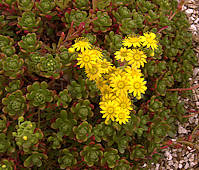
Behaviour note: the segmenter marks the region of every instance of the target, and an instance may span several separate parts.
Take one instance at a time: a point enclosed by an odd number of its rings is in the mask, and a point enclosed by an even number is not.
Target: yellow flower
[[[132,46],[135,47],[140,47],[141,46],[140,43],[141,45],[141,40],[139,36],[135,35],[129,35],[131,36],[127,36],[123,41],[123,45],[128,47],[128,48]]]
[[[109,62],[105,59],[101,60],[100,62],[102,73],[108,73],[112,68],[111,67],[112,63]]]
[[[103,85],[103,86],[99,88],[101,93],[103,96],[107,94],[112,93],[113,89],[108,85]]]
[[[109,101],[101,103],[100,108],[102,109],[101,112],[103,114],[102,118],[106,118],[106,123],[110,118],[113,122],[115,119],[116,114],[117,116],[118,108],[114,106],[116,106],[116,105],[114,101]]]
[[[123,48],[122,46],[119,51],[117,51],[114,53],[115,55],[116,60],[121,60],[121,62],[122,62],[127,59],[129,55],[132,55],[131,52],[132,54],[132,50],[131,49],[127,49],[126,47]]]
[[[141,65],[143,68],[144,64],[144,63],[148,63],[146,61],[147,56],[145,55],[143,51],[137,49],[133,49],[133,51],[132,49],[133,55],[129,56],[127,60],[128,60],[128,64],[133,66],[134,67],[140,68]]]
[[[139,77],[143,76],[143,73],[142,75],[141,70],[135,67],[129,66],[128,65],[125,69],[125,70],[129,75],[130,76],[133,78],[134,77]]]
[[[142,93],[144,94],[147,88],[145,85],[146,85],[146,81],[144,81],[144,78],[136,77],[134,77],[131,81],[131,88],[130,93],[133,92],[134,97],[138,98],[136,99],[141,99],[141,93]]]
[[[115,99],[115,100],[118,106],[124,110],[133,110],[131,106],[131,101],[128,97],[127,95],[122,94]]]
[[[127,76],[127,74],[124,70],[120,68],[116,68],[113,72],[112,70],[112,73],[109,74],[110,79],[111,78],[119,75],[119,76],[123,77]]]
[[[77,65],[80,65],[80,68],[87,67],[91,67],[91,63],[93,63],[96,59],[94,55],[91,54],[93,53],[89,50],[86,50],[82,52],[83,53],[78,54],[78,59],[77,57],[78,62]]]
[[[113,91],[115,92],[117,96],[121,94],[127,94],[127,92],[130,88],[129,79],[128,81],[127,77],[122,77],[119,75],[115,77],[112,77],[111,80],[111,87],[113,87]]]
[[[75,48],[71,47],[68,49],[69,54],[70,53],[74,53],[75,52]]]
[[[95,80],[99,78],[97,77],[101,77],[101,68],[99,64],[95,63],[91,63],[90,66],[92,67],[85,67],[85,72],[87,73],[87,77],[91,80]]]
[[[96,47],[95,47],[92,49],[91,50],[96,57],[96,59],[102,59],[103,56],[102,51],[102,50]]]
[[[158,42],[155,38],[156,38],[156,35],[153,33],[145,33],[143,34],[145,35],[140,37],[142,42],[143,47],[144,46],[147,46],[147,48],[150,48],[151,46],[152,50],[157,49],[158,45],[157,46]]]
[[[101,106],[102,102],[112,101],[116,99],[116,97],[115,93],[109,92],[111,93],[109,93],[102,95],[102,98],[100,104]]]
[[[6,168],[7,167],[4,163],[4,165],[2,165],[2,168]]]
[[[96,85],[99,89],[105,85],[107,84],[107,80],[103,79],[105,78],[101,76],[102,77],[99,77],[95,80],[96,84]]]
[[[121,109],[117,112],[116,119],[116,121],[120,123],[118,124],[122,124],[122,123],[126,124],[126,122],[128,122],[129,117],[130,119],[129,113],[130,115],[129,110],[128,112],[125,108],[125,110]]]
[[[28,139],[27,136],[23,136],[23,140],[27,141],[26,140]]]
[[[92,48],[92,46],[89,42],[87,38],[81,37],[79,39],[78,37],[75,41],[75,43],[76,44],[72,45],[72,48],[76,49],[76,51],[80,51],[80,49],[82,53],[84,51]]]

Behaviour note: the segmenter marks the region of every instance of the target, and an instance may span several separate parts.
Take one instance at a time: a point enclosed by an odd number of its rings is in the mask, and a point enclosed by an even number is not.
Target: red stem
[[[171,89],[167,89],[167,91],[186,91],[195,89],[199,87],[199,84],[198,84],[194,86],[189,88],[183,88]]]

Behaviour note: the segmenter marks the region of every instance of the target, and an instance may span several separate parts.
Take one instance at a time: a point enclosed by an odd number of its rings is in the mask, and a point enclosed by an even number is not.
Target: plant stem
[[[195,89],[199,87],[199,84],[198,84],[194,86],[189,88],[183,88],[171,89],[167,89],[167,91],[186,91]]]
[[[92,0],[93,10],[94,12],[96,10],[97,2],[97,0]]]
[[[177,141],[176,142],[187,145],[198,150],[199,150],[199,146],[196,144],[191,142],[185,141],[179,141],[181,140]]]
[[[199,128],[199,123],[194,129],[191,134],[192,138],[193,141],[193,136],[198,128]]]

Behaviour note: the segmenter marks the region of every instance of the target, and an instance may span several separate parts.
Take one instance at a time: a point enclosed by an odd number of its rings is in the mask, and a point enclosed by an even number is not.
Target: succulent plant
[[[143,146],[139,144],[139,145],[134,146],[132,147],[132,151],[130,157],[131,160],[135,160],[136,158],[136,160],[141,159],[145,157],[147,151],[143,148]]]
[[[62,106],[63,108],[67,108],[70,103],[72,100],[72,99],[69,94],[67,89],[65,89],[58,94],[60,95],[57,95],[53,98],[55,98],[56,101],[57,99],[57,104],[58,106]]]
[[[62,65],[67,67],[71,65],[73,60],[77,57],[75,55],[71,55],[68,51],[68,49],[66,49],[66,48],[62,46],[61,48],[60,46],[60,53],[55,56],[59,56],[60,58],[60,62],[61,60]]]
[[[0,153],[2,154],[6,152],[10,147],[11,144],[10,141],[9,141],[4,133],[0,133]]]
[[[93,17],[97,17],[97,19],[93,21],[93,31],[96,32],[100,31],[105,32],[109,30],[111,25],[112,25],[112,20],[108,14],[107,12],[97,11],[96,15]]]
[[[118,50],[122,47],[122,42],[121,44],[122,40],[122,36],[118,34],[114,34],[114,32],[112,31],[110,32],[109,33],[109,34],[105,36],[105,40],[108,47],[109,48],[111,49],[111,52],[114,52]]]
[[[56,5],[63,10],[63,9],[67,9],[65,8],[67,7],[69,2],[71,1],[69,0],[55,0]]]
[[[1,47],[2,55],[10,56],[14,55],[16,51],[14,47],[10,45],[5,46]]]
[[[3,133],[1,132],[6,132],[7,130],[7,119],[4,115],[0,115],[0,132]]]
[[[73,21],[73,27],[80,26],[78,25],[82,22],[84,22],[88,19],[87,17],[88,15],[86,11],[81,10],[77,9],[78,10],[72,9],[70,13],[66,12],[65,15],[65,20],[67,24],[71,24]]]
[[[15,91],[20,89],[21,83],[21,81],[19,80],[14,80],[10,82],[8,86],[5,87],[5,90],[9,93],[11,93]]]
[[[21,116],[18,120],[18,125],[16,126],[17,132],[14,132],[11,134],[15,137],[16,143],[20,149],[21,150],[22,150],[26,153],[31,153],[32,150],[37,150],[37,146],[35,146],[39,141],[39,140],[43,138],[43,134],[40,129],[36,129],[36,124],[34,122],[28,121],[24,121],[24,118],[22,117]]]
[[[120,170],[121,169],[126,170],[130,169],[130,164],[127,160],[123,159],[120,159],[117,163],[116,167],[112,168],[115,170]]]
[[[60,155],[58,159],[58,163],[59,163],[61,169],[71,168],[75,165],[77,164],[77,159],[75,157],[79,154],[75,152],[76,153],[72,152],[71,154],[71,151],[69,149],[65,148],[66,149],[63,149],[60,151]]]
[[[16,119],[20,116],[24,115],[24,114],[26,111],[27,110],[26,99],[24,96],[22,91],[20,90],[18,90],[12,93],[8,94],[7,95],[4,99],[3,97],[2,101],[3,105],[5,105],[2,110],[4,113],[8,113],[8,115],[14,119]]]
[[[110,150],[104,152],[104,155],[102,159],[101,160],[102,165],[105,165],[103,164],[107,163],[109,168],[114,168],[116,165],[116,161],[119,160],[120,156],[118,154],[118,150],[113,148],[108,149]]]
[[[57,149],[61,148],[61,144],[63,140],[62,137],[61,135],[61,137],[54,133],[55,134],[51,134],[53,135],[48,138],[48,142],[50,142],[51,146],[53,149]]]
[[[40,73],[40,75],[47,78],[51,78],[51,77],[55,79],[58,79],[60,77],[60,73],[62,64],[61,65],[60,59],[59,57],[55,57],[55,58],[50,54],[46,54],[43,58],[42,56],[40,63],[37,64],[37,69],[39,69]]]
[[[42,16],[43,15],[51,15],[52,16],[56,14],[57,13],[53,12],[52,11],[55,6],[55,2],[51,0],[43,0],[39,2],[37,2],[35,3],[37,8],[41,11],[40,15]]]
[[[36,52],[36,50],[37,50],[41,47],[42,43],[42,42],[37,40],[36,35],[35,33],[29,33],[25,36],[22,36],[22,40],[19,42],[18,43],[19,47],[20,45],[20,50],[25,53]]]
[[[71,112],[75,114],[75,118],[76,116],[78,120],[79,119],[83,121],[87,120],[87,117],[91,117],[93,116],[93,112],[91,111],[90,102],[89,100],[84,100],[82,101],[81,101],[78,103],[74,105],[76,106],[72,106],[70,110],[71,110]]]
[[[27,64],[28,70],[30,72],[34,72],[38,74],[40,73],[38,69],[37,68],[37,64],[40,63],[42,57],[40,53],[38,52],[31,52],[29,56],[30,57],[25,59],[25,63]]]
[[[6,36],[0,35],[0,48],[7,46],[12,46],[14,42],[14,40],[8,36]]]
[[[14,168],[16,168],[14,164],[14,161],[9,160],[5,159],[1,159],[0,163],[0,167],[1,169],[5,169],[14,170]]]
[[[48,85],[47,83],[43,81],[44,82],[38,83],[40,82],[35,82],[31,85],[27,86],[27,91],[30,92],[26,94],[26,97],[29,102],[30,106],[33,107],[37,107],[42,110],[45,109],[47,101],[48,102],[52,102],[53,100],[52,93],[51,91],[47,89]]]
[[[122,153],[124,153],[128,146],[130,141],[131,141],[131,137],[123,135],[125,134],[125,131],[120,131],[122,132],[118,134],[120,135],[117,135],[113,136],[113,140],[117,143],[119,152]]]
[[[74,6],[79,9],[84,10],[89,10],[90,8],[90,3],[92,3],[88,0],[75,0],[73,3]]]
[[[18,24],[21,28],[22,26],[22,29],[32,32],[34,32],[38,30],[37,27],[38,27],[41,20],[41,18],[40,17],[36,18],[35,19],[35,14],[33,12],[29,11],[25,12],[23,12],[22,17],[19,17],[18,20]]]
[[[85,80],[80,80],[80,82],[78,82],[74,80],[72,80],[68,86],[67,88],[69,92],[70,93],[72,98],[81,99],[81,98],[85,98],[89,95],[88,94],[87,95],[85,91],[86,89],[85,84]]]
[[[34,5],[34,1],[32,0],[17,0],[18,6],[19,9],[25,11],[31,11],[31,9],[32,9]]]
[[[77,123],[77,121],[76,120],[71,118],[72,116],[64,110],[63,109],[60,113],[60,118],[57,118],[55,122],[51,124],[51,127],[54,129],[59,129],[59,132],[57,134],[58,137],[62,138],[64,136],[71,136],[73,133],[73,128]]]
[[[94,166],[93,165],[98,163],[100,159],[103,155],[102,146],[99,144],[91,144],[89,145],[84,147],[82,151],[81,150],[80,154],[84,159],[84,160],[87,164],[90,167]]]
[[[81,143],[87,141],[88,139],[91,135],[92,126],[90,124],[89,125],[87,121],[85,121],[82,123],[77,127],[78,126],[73,127],[73,130],[76,136],[76,139],[79,140],[77,141]]]
[[[7,57],[2,61],[3,65],[3,69],[5,76],[7,76],[11,79],[17,79],[17,77],[21,75],[22,73],[23,75],[24,70],[23,66],[24,62],[24,60],[17,55],[16,54],[9,57]]]
[[[28,168],[33,167],[33,166],[40,167],[42,166],[42,162],[43,160],[47,160],[48,158],[48,156],[46,154],[37,152],[32,152],[32,156],[31,154],[24,162],[24,166]]]

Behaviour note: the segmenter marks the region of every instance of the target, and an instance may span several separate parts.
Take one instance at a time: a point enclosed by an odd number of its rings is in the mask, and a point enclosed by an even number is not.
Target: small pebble
[[[192,14],[193,13],[193,9],[187,9],[185,12],[188,14]]]
[[[181,169],[183,167],[182,164],[179,164],[178,167],[179,168]]]
[[[189,167],[189,163],[186,163],[185,167],[184,165],[184,169],[188,169]]]
[[[188,131],[180,125],[178,128],[178,133],[180,134],[184,134],[182,133],[187,134]],[[199,102],[198,103],[199,105]]]
[[[192,31],[193,30],[196,31],[197,29],[195,25],[191,25],[190,27]]]

